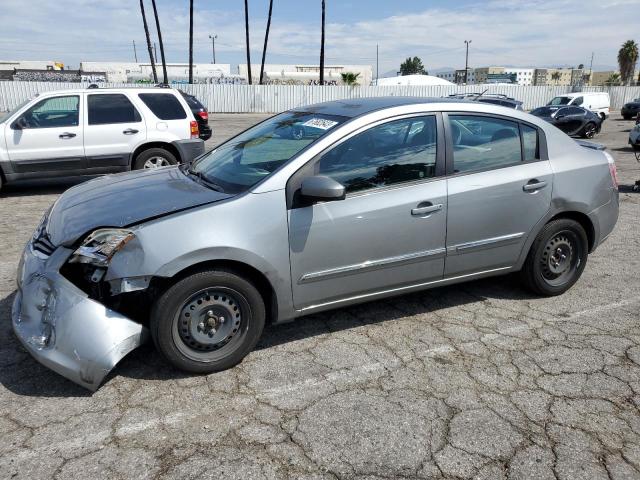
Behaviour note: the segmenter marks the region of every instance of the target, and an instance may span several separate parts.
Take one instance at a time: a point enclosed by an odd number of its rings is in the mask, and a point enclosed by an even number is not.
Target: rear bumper
[[[197,139],[177,140],[171,143],[176,147],[180,155],[181,163],[188,163],[203,153],[204,153],[204,141],[199,138]]]
[[[12,324],[15,334],[22,344],[38,362],[83,387],[95,391],[113,367],[128,353],[145,342],[148,336],[146,328],[90,298],[60,274],[59,269],[69,257],[71,250],[59,248],[49,257],[38,256],[28,244],[24,251],[18,271],[18,290],[12,307]]]
[[[205,141],[211,138],[212,134],[212,129],[209,125],[205,124],[199,124],[199,138],[204,141]]]
[[[619,193],[617,189],[612,189],[612,193],[611,200],[604,205],[594,210],[588,215],[590,218],[594,226],[596,237],[592,251],[594,250],[606,240],[613,230],[617,222],[619,214]]]

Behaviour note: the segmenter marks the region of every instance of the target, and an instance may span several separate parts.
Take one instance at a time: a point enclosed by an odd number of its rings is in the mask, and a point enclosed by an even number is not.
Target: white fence
[[[296,107],[332,100],[378,96],[397,96],[442,97],[453,93],[478,92],[487,89],[487,93],[501,93],[522,101],[525,109],[531,109],[546,104],[553,96],[571,92],[573,87],[555,86],[504,86],[500,85],[446,86],[359,86],[355,87],[339,86],[258,85],[227,85],[195,84],[175,86],[194,95],[213,113],[276,113]],[[85,88],[88,84],[70,83],[7,81],[0,81],[0,111],[11,110],[20,103],[40,92],[53,90]],[[624,103],[640,96],[640,87],[584,87],[582,91],[605,91],[610,94],[612,110],[619,110]],[[101,87],[140,87],[146,85],[136,84],[101,84]]]

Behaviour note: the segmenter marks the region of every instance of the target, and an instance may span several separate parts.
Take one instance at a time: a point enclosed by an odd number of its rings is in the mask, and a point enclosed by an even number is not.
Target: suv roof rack
[[[157,88],[172,88],[171,85],[164,83],[159,83],[154,86]]]

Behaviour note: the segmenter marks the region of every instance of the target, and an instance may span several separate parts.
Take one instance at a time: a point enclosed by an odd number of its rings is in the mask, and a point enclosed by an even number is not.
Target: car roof
[[[382,96],[380,97],[369,97],[350,99],[337,100],[299,107],[292,109],[291,111],[333,115],[354,118],[374,111],[401,106],[435,103],[459,103],[463,104],[478,103],[459,99],[423,97],[395,96]]]
[[[41,97],[63,94],[98,93],[102,92],[109,93],[121,93],[125,92],[146,93],[165,93],[168,91],[178,92],[178,90],[171,88],[141,87],[128,87],[124,88],[112,87],[101,87],[97,88],[80,88],[48,91],[40,92],[38,96]]]

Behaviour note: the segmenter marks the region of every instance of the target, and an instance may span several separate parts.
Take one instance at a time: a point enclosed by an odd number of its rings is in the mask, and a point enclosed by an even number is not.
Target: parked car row
[[[189,162],[204,152],[204,140],[211,136],[207,111],[194,97],[170,88],[138,88],[110,89],[91,88],[83,90],[68,90],[42,93],[18,106],[0,121],[0,136],[4,137],[0,145],[0,184],[43,178],[87,176],[131,170],[155,168]]]

